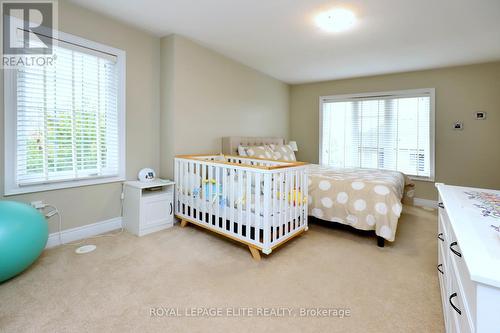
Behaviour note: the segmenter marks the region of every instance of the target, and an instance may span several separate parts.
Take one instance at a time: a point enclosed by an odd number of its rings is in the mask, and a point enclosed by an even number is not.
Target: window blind
[[[408,175],[425,178],[430,178],[433,173],[431,169],[431,96],[429,92],[415,95],[396,95],[372,97],[373,96],[339,99],[324,99],[322,105],[322,136],[321,159],[323,164],[344,168],[374,168],[400,171]]]
[[[118,95],[119,84],[116,58],[107,54],[61,42],[54,49],[57,58],[53,65],[41,67],[33,66],[19,67],[16,72],[17,97],[16,102],[16,141],[17,145],[16,158],[16,182],[18,186],[100,177],[115,176],[119,174],[119,138]]]

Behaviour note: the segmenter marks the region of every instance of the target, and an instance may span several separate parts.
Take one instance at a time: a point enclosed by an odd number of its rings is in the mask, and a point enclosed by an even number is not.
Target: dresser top
[[[465,187],[453,186],[442,184],[436,184],[463,256],[472,279],[474,281],[500,288],[500,233],[495,230],[492,226],[500,227],[500,212],[498,207],[500,196],[500,191]]]
[[[135,181],[127,181],[126,180],[125,185],[140,189],[153,188],[151,187],[167,186],[176,184],[173,181],[169,180],[159,179],[155,179],[155,180],[147,182]]]

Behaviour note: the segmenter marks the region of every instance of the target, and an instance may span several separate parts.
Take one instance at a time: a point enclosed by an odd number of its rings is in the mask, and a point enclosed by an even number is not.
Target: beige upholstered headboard
[[[243,146],[252,146],[268,144],[284,144],[285,142],[283,138],[271,137],[239,137],[234,136],[230,137],[222,137],[222,153],[228,155],[233,155],[238,156],[238,146],[242,145]]]

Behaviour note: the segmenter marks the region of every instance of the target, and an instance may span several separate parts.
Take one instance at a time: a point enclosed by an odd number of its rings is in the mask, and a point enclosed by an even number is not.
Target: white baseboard
[[[418,198],[414,198],[414,206],[428,207],[431,208],[437,208],[437,201],[426,199]]]
[[[112,231],[118,229],[122,228],[122,217],[116,217],[111,219],[87,225],[70,229],[64,230],[61,233],[61,239],[63,243],[72,242],[101,234]],[[60,245],[59,235],[58,232],[49,234],[48,241],[47,240],[46,248],[54,247]]]

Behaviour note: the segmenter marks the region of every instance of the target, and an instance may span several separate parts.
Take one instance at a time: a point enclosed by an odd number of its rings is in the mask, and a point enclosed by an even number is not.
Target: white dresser
[[[444,318],[447,332],[476,332],[480,333],[491,332],[500,333],[500,237],[491,225],[500,226],[500,218],[496,217],[489,204],[495,196],[500,195],[499,191],[436,184],[439,193],[438,250],[438,273],[441,290]]]

